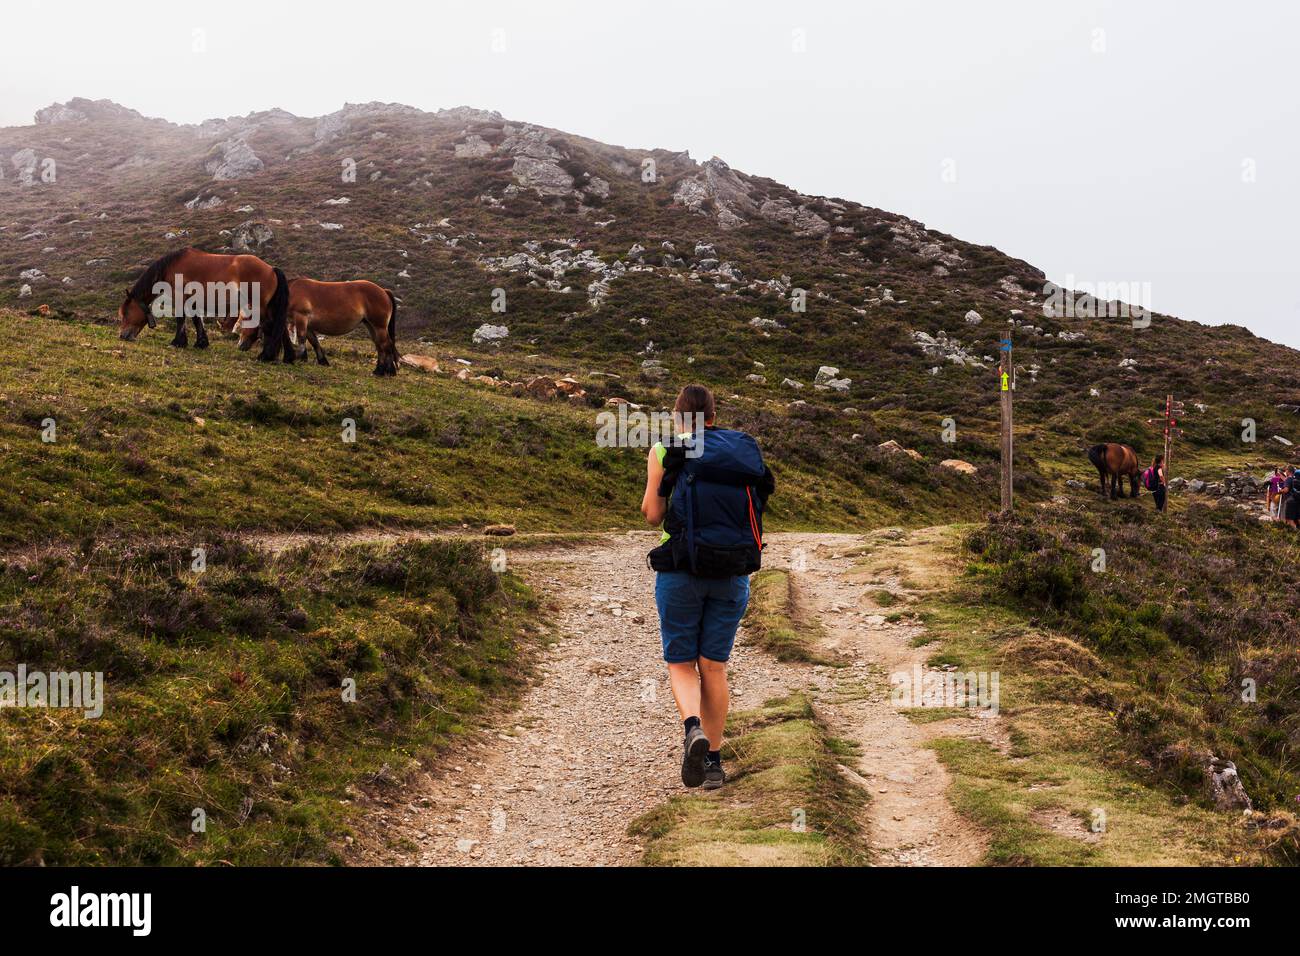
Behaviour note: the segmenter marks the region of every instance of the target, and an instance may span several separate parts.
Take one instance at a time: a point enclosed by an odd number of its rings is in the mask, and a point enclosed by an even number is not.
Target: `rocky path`
[[[983,835],[953,810],[946,796],[950,778],[926,742],[936,734],[995,735],[995,723],[961,718],[930,723],[914,723],[891,703],[889,675],[915,672],[932,652],[913,643],[924,628],[910,616],[893,623],[888,617],[931,588],[942,587],[951,572],[945,567],[941,528],[907,533],[887,530],[863,537],[820,535],[806,547],[793,578],[795,591],[804,612],[818,618],[826,634],[825,646],[849,664],[839,671],[833,692],[819,696],[816,709],[836,735],[858,743],[858,764],[845,770],[870,791],[866,831],[878,865],[975,865],[986,850]]]
[[[352,863],[424,865],[628,865],[640,862],[641,848],[626,832],[630,820],[680,792],[680,727],[661,660],[651,573],[643,559],[654,538],[650,533],[631,533],[606,537],[601,543],[530,550],[511,557],[540,596],[557,642],[543,655],[537,680],[512,712],[462,742],[411,788],[388,803],[373,806],[347,858]],[[743,628],[731,664],[732,709],[745,709],[797,689],[811,689],[818,709],[839,735],[859,742],[862,756],[844,771],[871,790],[869,836],[886,864],[961,864],[975,862],[983,848],[978,836],[951,811],[943,794],[948,781],[932,752],[923,747],[928,726],[913,724],[890,706],[883,670],[901,667],[916,655],[907,628],[885,624],[857,570],[863,538],[854,535],[772,534],[765,563],[790,569],[806,611],[822,621],[829,650],[847,661],[843,668],[781,663],[748,644]]]

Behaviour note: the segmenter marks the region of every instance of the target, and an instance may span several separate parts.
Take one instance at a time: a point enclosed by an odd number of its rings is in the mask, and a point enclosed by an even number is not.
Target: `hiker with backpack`
[[[1268,479],[1266,494],[1266,510],[1271,520],[1277,521],[1281,518],[1282,486],[1285,480],[1282,466],[1275,466],[1272,476]]]
[[[704,385],[688,385],[679,393],[673,408],[674,437],[668,444],[656,443],[649,453],[642,511],[650,525],[662,525],[661,543],[646,556],[649,566],[656,571],[655,599],[659,615],[663,654],[684,734],[681,780],[685,786],[716,789],[726,782],[720,752],[729,699],[726,669],[739,624],[749,601],[749,575],[761,567],[762,516],[775,482],[752,435],[715,427],[715,398]]]
[[[1164,512],[1166,503],[1167,489],[1163,464],[1164,460],[1163,454],[1157,454],[1154,458],[1150,467],[1144,471],[1142,478],[1143,487],[1152,492],[1157,511]]]
[[[1300,526],[1300,475],[1298,475],[1294,466],[1287,466],[1286,471],[1286,477],[1282,487],[1281,517],[1286,525],[1293,528]]]

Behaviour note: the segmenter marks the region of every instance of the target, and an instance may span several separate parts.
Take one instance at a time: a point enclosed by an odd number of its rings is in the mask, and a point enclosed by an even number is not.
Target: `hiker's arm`
[[[659,496],[659,486],[664,474],[664,470],[653,447],[649,453],[647,463],[647,482],[641,506],[641,511],[650,525],[657,526],[662,523],[667,509],[667,499]]]

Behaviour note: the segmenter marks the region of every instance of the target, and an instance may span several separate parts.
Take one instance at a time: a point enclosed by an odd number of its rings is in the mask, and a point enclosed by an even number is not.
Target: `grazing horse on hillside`
[[[292,362],[295,356],[285,334],[290,286],[283,272],[255,256],[212,254],[188,247],[167,254],[150,265],[128,290],[118,312],[121,339],[132,342],[146,325],[154,329],[157,324],[154,309],[160,296],[169,301],[178,326],[171,344],[183,348],[187,346],[186,318],[193,320],[196,348],[205,348],[209,345],[203,317],[215,318],[226,330],[257,320],[254,327],[263,334],[264,347],[259,359],[272,362],[282,349],[284,362]]]
[[[1087,450],[1088,460],[1099,470],[1102,497],[1107,495],[1107,477],[1110,477],[1110,495],[1112,499],[1125,496],[1120,483],[1126,475],[1130,480],[1131,496],[1136,499],[1139,495],[1139,478],[1142,469],[1137,456],[1133,449],[1126,445],[1114,443],[1096,444]]]
[[[289,283],[287,336],[299,349],[298,357],[305,361],[309,342],[320,365],[329,365],[317,334],[333,336],[346,335],[361,323],[365,324],[377,351],[376,375],[396,375],[399,356],[395,344],[397,303],[391,292],[368,280],[329,282],[297,277]]]

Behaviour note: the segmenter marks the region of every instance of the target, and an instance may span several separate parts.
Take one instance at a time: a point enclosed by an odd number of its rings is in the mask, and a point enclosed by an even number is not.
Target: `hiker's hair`
[[[1156,454],[1153,459],[1152,463],[1152,467],[1156,467],[1163,463],[1164,458],[1164,454]]]
[[[673,410],[675,415],[683,416],[698,413],[702,414],[705,422],[712,422],[715,418],[716,407],[714,397],[710,389],[698,384],[691,384],[682,388],[675,402]]]

